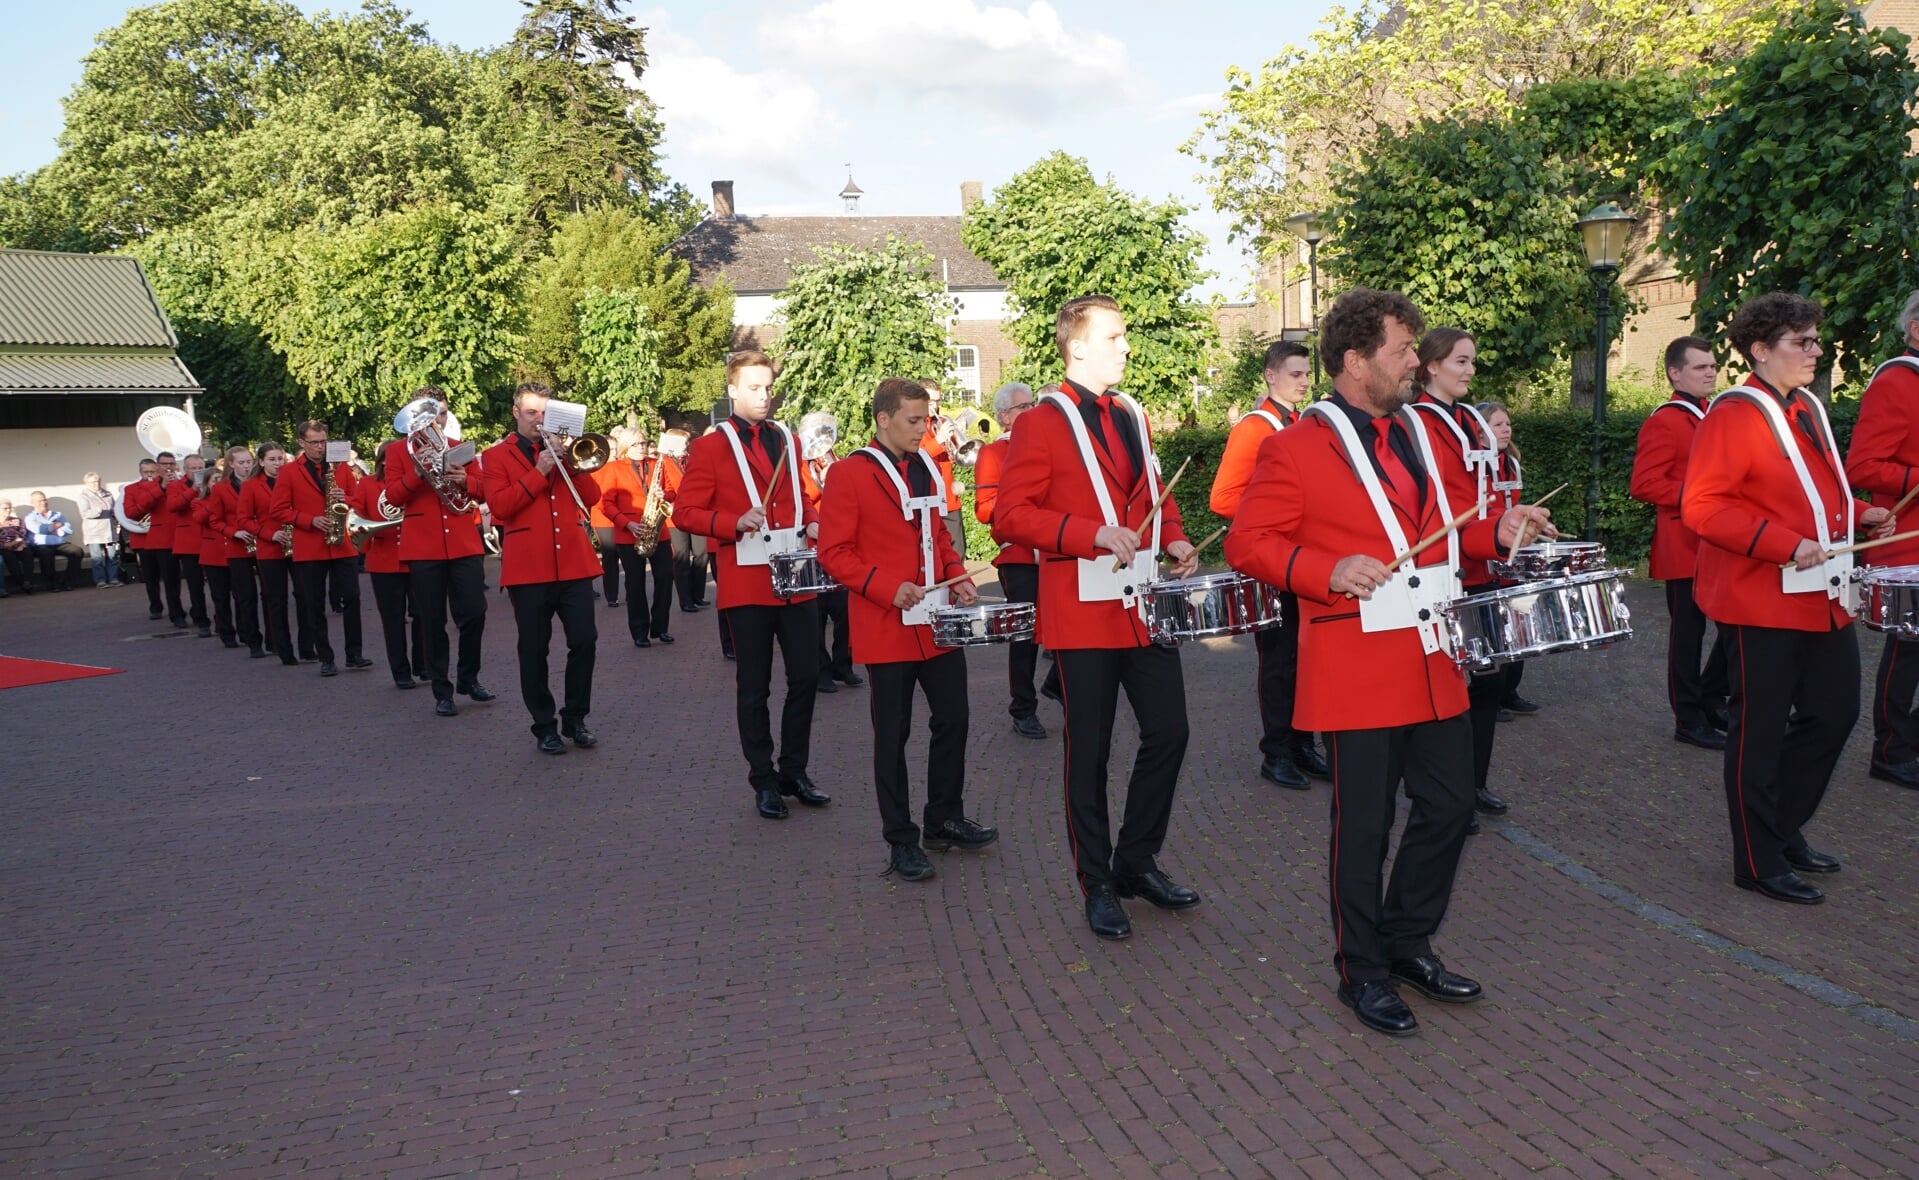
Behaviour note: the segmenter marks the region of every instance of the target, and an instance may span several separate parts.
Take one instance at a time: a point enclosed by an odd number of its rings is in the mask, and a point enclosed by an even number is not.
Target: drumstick
[[[1513,543],[1509,550],[1507,559],[1509,563],[1514,559],[1517,549],[1522,546],[1526,529],[1531,523],[1529,519],[1522,522],[1517,532]],[[1563,483],[1543,496],[1531,506],[1536,507],[1542,505],[1567,486],[1567,483]]]
[[[763,509],[770,509],[770,501],[772,496],[778,489],[780,477],[789,456],[790,448],[783,448],[779,461],[775,466],[766,488],[761,497]]]
[[[1919,497],[1919,486],[1916,486],[1898,501],[1891,511],[1891,515],[1895,517],[1917,497]]]
[[[1141,525],[1135,531],[1135,544],[1142,542],[1155,517],[1194,457],[1190,453],[1175,474],[1162,488]],[[1113,568],[1114,573],[1126,568],[1127,562],[1116,558]]]
[[[1475,515],[1487,504],[1491,502],[1492,496],[1487,496],[1442,527],[1387,563],[1389,570],[1396,570],[1401,564],[1418,556],[1434,544],[1443,539]],[[1346,596],[1350,599],[1358,596],[1349,591]]]
[[[1919,537],[1918,529],[1881,538],[1868,540],[1825,551],[1827,558],[1868,549],[1887,544]],[[1793,568],[1795,562],[1780,563],[1781,570]]]
[[[1226,532],[1228,526],[1221,526],[1205,538],[1200,544],[1195,547],[1195,555],[1209,546]]]

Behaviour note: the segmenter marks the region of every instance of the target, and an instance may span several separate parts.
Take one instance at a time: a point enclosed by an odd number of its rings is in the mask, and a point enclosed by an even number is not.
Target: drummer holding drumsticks
[[[1239,572],[1299,595],[1303,618],[1295,728],[1325,733],[1333,785],[1330,875],[1340,999],[1370,1028],[1396,1036],[1416,1032],[1418,1022],[1396,991],[1395,980],[1443,1002],[1466,1003],[1481,998],[1480,984],[1444,968],[1429,942],[1445,913],[1474,806],[1473,734],[1467,716],[1467,680],[1442,643],[1437,609],[1457,593],[1461,559],[1489,560],[1525,526],[1532,535],[1556,536],[1544,509],[1522,506],[1449,530],[1475,507],[1447,494],[1465,470],[1456,450],[1439,446],[1434,430],[1408,409],[1424,317],[1405,295],[1357,288],[1339,297],[1322,321],[1322,351],[1335,394],[1262,444],[1252,478],[1226,541],[1226,559]],[[1402,782],[1412,805],[1388,884],[1382,871]],[[1388,569],[1388,560],[1435,536],[1412,569]]]
[[[889,857],[887,872],[913,882],[936,875],[922,848],[977,850],[996,842],[999,833],[964,816],[965,747],[970,716],[964,650],[936,647],[930,614],[950,600],[964,607],[978,603],[976,589],[944,523],[945,487],[938,467],[922,449],[931,400],[919,382],[889,377],[880,382],[872,400],[877,431],[871,443],[839,462],[821,497],[818,557],[824,571],[849,591],[848,616],[854,660],[867,665],[874,734],[874,778]],[[912,821],[905,753],[916,685],[925,693],[931,716],[924,828]]]

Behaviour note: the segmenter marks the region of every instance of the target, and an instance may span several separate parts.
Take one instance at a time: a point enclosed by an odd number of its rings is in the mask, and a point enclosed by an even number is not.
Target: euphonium
[[[444,407],[433,397],[421,397],[404,405],[393,420],[394,431],[405,439],[423,477],[435,491],[448,511],[463,516],[472,510],[472,502],[465,489],[445,479],[445,460],[449,447],[447,438],[438,427],[437,420]]]

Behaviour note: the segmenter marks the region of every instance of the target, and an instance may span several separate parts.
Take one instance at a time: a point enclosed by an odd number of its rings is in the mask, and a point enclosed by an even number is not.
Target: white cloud
[[[786,171],[807,158],[823,136],[839,132],[844,123],[809,82],[786,69],[741,70],[655,23],[648,36],[648,64],[642,85],[658,107],[665,126],[668,155],[692,155],[708,161],[759,164],[771,171]]]
[[[1083,28],[1067,29],[1051,4],[1038,0],[1024,9],[979,4],[972,0],[826,0],[801,13],[769,17],[759,29],[763,54],[823,71],[835,84],[855,90],[896,89],[912,93],[941,92],[997,109],[1032,112],[1084,97],[1116,97],[1129,86],[1126,46],[1111,35]]]

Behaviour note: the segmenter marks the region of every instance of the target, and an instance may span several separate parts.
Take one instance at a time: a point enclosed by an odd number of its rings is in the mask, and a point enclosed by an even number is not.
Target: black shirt
[[[1108,453],[1109,457],[1113,457],[1112,444],[1106,436],[1105,424],[1109,416],[1101,412],[1098,397],[1069,379],[1061,382],[1061,390],[1076,398],[1078,410],[1090,433]],[[1130,413],[1117,412],[1110,415],[1135,472],[1145,469],[1141,440],[1138,436],[1136,425]]]
[[[750,423],[736,415],[729,415],[729,420],[740,435],[743,448],[752,446],[756,438],[763,452],[771,463],[777,467],[784,449],[784,434],[774,426],[770,417],[758,424]]]
[[[1420,504],[1424,506],[1429,480],[1423,462],[1403,422],[1395,414],[1389,428],[1388,445],[1413,477]],[[1335,392],[1324,399],[1347,416],[1361,440],[1362,446],[1376,473],[1383,479],[1389,478],[1374,449],[1376,432],[1374,416],[1346,401],[1341,394]]]

